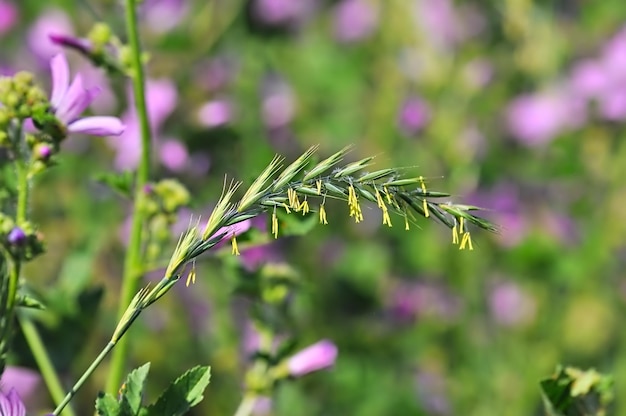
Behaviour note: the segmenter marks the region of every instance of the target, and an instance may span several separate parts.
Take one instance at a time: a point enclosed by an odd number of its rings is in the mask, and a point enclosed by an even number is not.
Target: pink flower
[[[117,117],[100,116],[78,118],[83,111],[88,107],[99,92],[99,88],[84,89],[82,78],[78,73],[70,85],[70,77],[69,66],[65,55],[59,54],[52,58],[51,67],[53,86],[50,101],[55,115],[60,122],[67,126],[68,131],[72,133],[81,133],[100,136],[113,135],[119,135],[123,132],[125,127]]]
[[[348,43],[363,40],[372,34],[378,24],[378,10],[369,2],[362,0],[345,0],[337,5],[334,14],[334,30],[335,36],[339,41]]]
[[[15,389],[11,389],[7,395],[0,393],[0,415],[5,416],[26,416],[26,410],[18,394]]]
[[[420,98],[416,97],[409,98],[403,103],[398,116],[398,124],[401,130],[405,132],[408,135],[414,135],[420,132],[430,120],[431,116],[430,110],[426,102]]]
[[[206,103],[198,110],[198,118],[201,124],[207,127],[212,128],[223,126],[229,123],[233,115],[232,106],[227,100],[214,100]]]
[[[0,0],[0,35],[5,33],[12,29],[12,28],[18,21],[18,11],[16,6],[12,3],[4,0]]]
[[[335,344],[328,340],[322,340],[302,350],[291,357],[288,361],[288,367],[291,375],[297,377],[333,366],[335,362],[338,352],[338,350]]]
[[[535,300],[519,286],[513,282],[499,282],[493,288],[489,296],[489,305],[492,317],[499,324],[503,326],[516,326],[528,323],[534,319],[536,310]]]
[[[63,48],[52,42],[48,36],[52,33],[62,33],[70,35],[74,33],[72,25],[66,13],[57,9],[52,9],[41,14],[37,21],[32,25],[28,33],[27,42],[30,49],[34,54],[42,63],[47,61],[56,54],[62,52]]]
[[[15,389],[18,395],[28,401],[29,398],[33,398],[36,392],[37,387],[41,382],[41,377],[37,372],[27,368],[14,366],[7,366],[2,374],[0,378],[0,388],[6,392],[9,388]]]

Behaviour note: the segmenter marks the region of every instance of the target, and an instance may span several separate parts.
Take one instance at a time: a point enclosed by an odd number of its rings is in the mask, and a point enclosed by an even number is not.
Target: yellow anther
[[[304,215],[308,213],[310,209],[309,210],[309,205],[307,199],[305,198],[300,205],[299,208],[302,212],[302,215]]]
[[[354,217],[356,223],[362,222],[363,218],[361,209],[356,192],[352,184],[349,187],[348,203],[350,214],[349,212],[350,217]]]
[[[195,285],[196,271],[195,262],[187,277],[186,284],[187,288],[188,287],[190,283]]]
[[[326,225],[328,224],[327,219],[326,212],[323,204],[321,204],[319,210],[319,222],[322,224]]]
[[[458,231],[456,223],[455,224],[452,229],[452,243],[454,244],[458,244],[459,242],[459,238]]]
[[[405,212],[404,218],[405,220],[405,230],[410,230],[409,221],[408,222],[408,217]]]
[[[316,182],[317,191],[320,196],[321,194],[322,186],[322,182],[319,178]]]
[[[463,235],[459,249],[462,250],[466,248],[466,245],[469,250],[473,250],[473,245],[471,239],[470,233],[469,232],[465,232]]]
[[[236,237],[233,233],[232,241],[231,239],[232,245],[232,254],[238,256],[240,255],[236,238]]]
[[[271,232],[275,239],[279,238],[278,237],[278,219],[276,214],[276,210],[275,207],[272,216],[272,223]]]

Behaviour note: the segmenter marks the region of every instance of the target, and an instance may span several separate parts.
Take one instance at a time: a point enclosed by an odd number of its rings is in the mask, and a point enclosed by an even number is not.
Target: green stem
[[[34,357],[48,389],[55,403],[59,403],[63,400],[65,393],[58,376],[34,324],[25,314],[17,312],[17,316],[24,336]],[[69,406],[63,413],[64,416],[74,416],[75,414]]]
[[[121,318],[139,287],[142,274],[141,270],[142,254],[142,231],[144,220],[144,216],[140,207],[144,187],[148,180],[150,169],[150,148],[151,134],[146,105],[144,73],[142,64],[136,11],[135,6],[136,0],[126,0],[126,26],[131,50],[132,64],[132,80],[134,100],[140,125],[141,139],[141,157],[138,168],[135,185],[135,196],[131,232],[124,267],[124,272],[118,312],[118,318]],[[119,387],[124,373],[128,349],[127,338],[123,338],[113,354],[107,384],[107,391],[114,393]]]
[[[256,395],[248,393],[249,394],[244,395],[240,404],[236,411],[235,416],[247,416],[251,414],[254,408],[257,399]]]
[[[111,350],[116,344],[110,341],[81,377],[67,394],[61,403],[57,407],[54,411],[52,415],[59,415],[60,413],[71,400],[84,383],[95,370],[102,361]]]

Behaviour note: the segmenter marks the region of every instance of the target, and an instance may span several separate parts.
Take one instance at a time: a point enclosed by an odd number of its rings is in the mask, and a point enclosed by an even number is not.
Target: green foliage
[[[143,404],[145,392],[145,384],[151,363],[147,363],[132,371],[128,376],[120,391],[120,397],[118,401],[110,394],[100,393],[96,401],[95,407],[98,415],[105,416],[159,416],[163,415],[174,416],[184,415],[193,407],[200,403],[203,398],[203,394],[210,381],[210,368],[206,366],[198,366],[189,370],[175,380],[161,394],[155,403],[148,405]]]
[[[614,397],[613,376],[602,374],[593,369],[585,371],[576,368],[559,366],[554,375],[540,382],[544,395],[547,410],[550,416],[606,416]]]

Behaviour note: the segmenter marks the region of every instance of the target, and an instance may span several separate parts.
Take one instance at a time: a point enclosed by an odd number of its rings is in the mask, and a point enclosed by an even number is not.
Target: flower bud
[[[8,233],[7,238],[7,242],[12,245],[16,246],[20,246],[24,244],[27,240],[27,236],[25,232],[19,227],[16,226]]]

